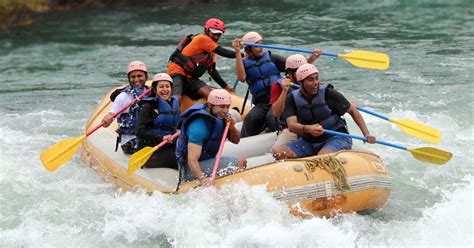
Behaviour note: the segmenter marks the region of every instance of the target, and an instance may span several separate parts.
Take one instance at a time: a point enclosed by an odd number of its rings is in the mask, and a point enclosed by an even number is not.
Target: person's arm
[[[307,59],[307,62],[311,64],[318,58],[321,56],[322,52],[320,49],[315,48],[313,49],[314,53],[310,55]]]
[[[106,114],[102,120],[102,122],[105,124],[102,126],[106,127],[110,126],[114,119],[112,117],[115,113],[121,109],[125,104],[124,104],[126,93],[121,92],[117,97],[116,97],[110,110],[109,113]]]
[[[277,100],[273,103],[272,104],[271,108],[273,113],[275,117],[279,117],[283,114],[285,106],[287,94],[289,88],[291,83],[292,83],[290,79],[286,78],[285,77],[282,81],[282,85],[283,85],[282,89],[280,90],[280,94]],[[276,90],[281,88],[278,83],[274,83],[272,86],[271,94],[277,94],[278,90]]]
[[[333,89],[331,85],[329,85],[326,91],[326,101],[329,107],[339,115],[341,116],[345,114],[346,112],[349,113],[360,129],[364,137],[368,138],[367,142],[372,144],[375,143],[376,138],[370,134],[363,118],[359,111],[358,112],[356,104],[351,104],[342,94],[337,91]]]
[[[365,121],[355,105],[351,104],[350,107],[347,112],[351,115],[352,119],[355,121],[362,133],[364,137],[365,137],[369,140],[366,141],[371,144],[374,144],[376,140],[376,138],[370,134],[366,125]]]
[[[270,53],[270,56],[272,61],[280,72],[285,72],[286,70],[285,68],[286,58],[280,55],[272,53]]]
[[[240,141],[240,134],[239,130],[235,127],[235,123],[236,123],[232,116],[227,117],[231,119],[229,119],[230,123],[228,136],[228,140],[233,143],[236,144],[238,144]]]
[[[148,144],[149,143],[157,144],[163,141],[163,136],[151,130],[150,127],[152,126],[154,121],[156,117],[156,112],[155,114],[154,109],[151,103],[146,103],[141,107],[140,111],[139,116],[137,123],[136,129],[135,129],[137,137],[141,139],[142,140],[146,140]]]
[[[234,47],[235,51],[236,61],[235,59],[236,67],[236,71],[237,79],[240,81],[244,82],[246,79],[246,74],[243,62],[242,56],[240,52],[242,42],[241,39],[237,38],[232,41],[232,46]]]
[[[216,53],[216,54],[226,58],[236,58],[236,52],[233,51],[222,47],[220,46],[219,46],[212,52]],[[240,52],[241,51],[237,52],[240,53]]]
[[[222,78],[216,68],[216,64],[214,62],[213,64],[209,70],[208,71],[208,72],[213,80],[217,83],[223,88],[227,90],[229,92],[235,92],[232,87],[227,84]]]

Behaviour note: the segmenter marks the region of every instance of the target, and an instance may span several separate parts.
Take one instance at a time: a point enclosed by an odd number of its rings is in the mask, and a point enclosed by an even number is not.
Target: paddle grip
[[[325,133],[331,134],[334,135],[347,137],[357,139],[364,141],[365,141],[369,140],[365,137],[358,136],[345,133],[324,129],[323,129]],[[390,143],[385,141],[380,140],[376,140],[376,143],[388,146],[399,149],[403,150],[407,150],[407,148],[403,146],[395,144]]]

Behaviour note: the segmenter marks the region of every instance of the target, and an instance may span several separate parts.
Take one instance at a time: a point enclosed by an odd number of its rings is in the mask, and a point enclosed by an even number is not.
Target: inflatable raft
[[[292,214],[303,217],[316,215],[329,216],[339,213],[354,212],[373,210],[383,207],[390,195],[391,183],[388,170],[378,156],[368,151],[362,150],[343,151],[325,156],[316,156],[299,159],[280,161],[274,161],[269,152],[276,139],[276,133],[269,133],[251,137],[243,138],[238,145],[226,142],[223,154],[243,155],[247,157],[248,163],[248,169],[229,175],[216,178],[216,188],[226,184],[235,183],[242,180],[251,185],[266,185],[266,189],[277,199],[287,203]],[[164,193],[182,193],[199,186],[199,181],[183,182],[178,185],[178,171],[166,168],[142,169],[129,176],[127,172],[129,156],[122,153],[120,149],[115,153],[116,132],[116,121],[111,127],[99,129],[84,142],[81,149],[81,159],[107,181],[124,190],[134,190],[140,187],[150,193],[158,191]],[[109,99],[112,90],[104,98],[86,124],[86,131],[99,124],[112,105]],[[243,102],[242,98],[234,96],[231,108],[240,112]],[[188,99],[183,99],[183,108],[193,103]],[[246,106],[246,113],[251,107]]]

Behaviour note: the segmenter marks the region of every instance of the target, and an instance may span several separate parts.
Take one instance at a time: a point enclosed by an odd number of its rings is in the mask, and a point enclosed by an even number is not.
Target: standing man
[[[364,119],[358,111],[355,105],[351,104],[342,94],[333,89],[332,85],[319,82],[319,72],[315,66],[311,64],[305,64],[300,66],[296,72],[296,79],[302,87],[298,90],[293,91],[287,96],[284,114],[289,130],[299,136],[297,140],[287,143],[289,144],[279,146],[272,149],[273,156],[278,160],[292,158],[298,158],[333,153],[340,150],[352,148],[352,140],[346,137],[324,134],[323,129],[333,130],[339,132],[348,133],[345,121],[342,117],[346,112],[350,114],[353,119],[359,127],[365,137],[368,138],[368,143],[375,143],[375,137],[370,134],[366,126]]]
[[[178,163],[185,181],[197,179],[205,186],[213,185],[214,181],[211,177],[216,158],[224,132],[226,121],[230,121],[230,125],[227,138],[234,144],[238,144],[240,140],[240,132],[234,127],[235,121],[228,114],[231,102],[231,95],[225,90],[221,89],[211,90],[206,104],[198,103],[194,105],[183,113],[180,128],[181,132],[177,142],[176,155]],[[243,169],[247,166],[244,158],[239,158],[232,156],[225,156],[220,158],[218,174],[228,174],[233,172],[240,168]]]
[[[111,97],[113,104],[108,114],[103,119],[104,127],[108,127],[113,121],[112,116],[123,107],[143,93],[145,87],[145,83],[147,79],[147,67],[143,61],[133,61],[128,65],[127,74],[129,85],[121,90],[119,94],[113,99]],[[122,149],[125,154],[132,154],[137,151],[137,143],[135,129],[137,121],[139,108],[138,102],[136,102],[118,116],[117,120],[119,128],[117,130],[118,136],[117,141],[117,145],[120,144]]]
[[[194,101],[202,97],[206,98],[212,89],[204,82],[200,78],[206,71],[220,86],[230,92],[234,92],[233,88],[226,83],[221,77],[216,68],[216,54],[228,58],[235,58],[235,54],[233,51],[223,48],[217,43],[222,34],[225,32],[225,27],[224,22],[216,18],[210,18],[204,25],[204,34],[199,34],[195,36],[191,35],[186,36],[179,44],[177,48],[170,57],[170,62],[168,66],[168,73],[173,79],[174,85],[172,94],[179,97],[183,94],[190,96]]]

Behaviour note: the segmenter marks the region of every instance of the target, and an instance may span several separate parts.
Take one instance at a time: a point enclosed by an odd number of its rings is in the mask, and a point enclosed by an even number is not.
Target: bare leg
[[[199,88],[197,92],[198,95],[207,99],[208,96],[212,90],[209,86],[204,86],[200,88]]]
[[[318,155],[322,155],[332,153],[333,153],[335,152],[330,149],[326,148],[322,148],[318,153]]]

